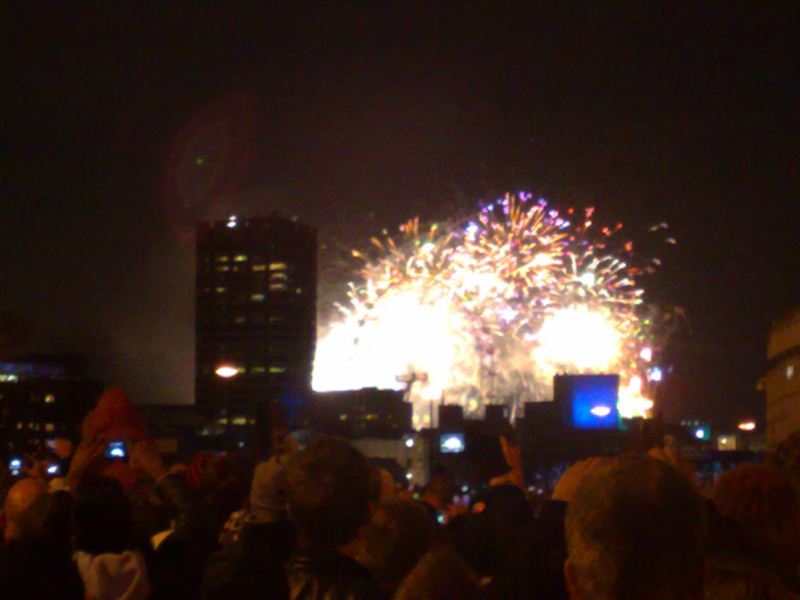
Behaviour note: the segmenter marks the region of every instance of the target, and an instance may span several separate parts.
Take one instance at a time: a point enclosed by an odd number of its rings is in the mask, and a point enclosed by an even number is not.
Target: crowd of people
[[[525,493],[518,449],[506,440],[502,441],[510,472],[493,480],[466,505],[454,503],[454,481],[447,469],[435,469],[421,494],[415,496],[343,439],[319,434],[300,449],[289,436],[281,440],[269,461],[256,465],[240,455],[201,454],[185,465],[168,465],[148,441],[125,395],[112,389],[86,419],[77,448],[63,452],[63,478],[34,467],[4,483],[0,559],[0,598],[129,599],[290,599],[295,600],[424,599],[767,599],[800,598],[800,507],[795,479],[798,438],[792,438],[768,463],[739,466],[725,473],[711,490],[700,490],[690,466],[670,443],[645,455],[587,458],[567,468],[547,501],[534,505]],[[108,455],[109,441],[126,439],[124,457]]]

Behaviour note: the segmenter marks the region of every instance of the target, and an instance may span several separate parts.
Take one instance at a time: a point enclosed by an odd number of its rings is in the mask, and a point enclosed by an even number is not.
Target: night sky
[[[662,395],[668,418],[702,417],[723,425],[763,412],[755,386],[765,360],[766,334],[771,320],[800,300],[800,143],[800,50],[796,14],[787,3],[708,3],[716,9],[669,3],[633,3],[600,10],[591,3],[563,2],[539,11],[503,9],[501,3],[419,3],[353,3],[291,3],[292,8],[179,7],[177,2],[155,10],[92,8],[83,12],[48,4],[45,11],[22,7],[10,12],[4,83],[2,197],[0,272],[2,276],[0,353],[79,351],[89,353],[95,374],[124,385],[139,402],[184,402],[192,399],[194,274],[192,228],[196,219],[278,211],[318,225],[325,243],[321,257],[327,272],[341,249],[415,215],[440,220],[510,190],[527,189],[562,207],[595,205],[597,222],[622,222],[635,240],[650,226],[665,220],[679,245],[656,248],[664,267],[644,282],[650,301],[683,307],[690,323],[674,340],[668,354],[673,371]]]

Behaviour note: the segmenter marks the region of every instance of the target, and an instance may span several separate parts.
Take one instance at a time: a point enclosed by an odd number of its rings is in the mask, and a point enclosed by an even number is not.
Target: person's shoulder
[[[368,570],[351,558],[337,552],[312,553],[302,552],[294,554],[287,569],[293,600],[379,600],[382,596],[377,585]]]

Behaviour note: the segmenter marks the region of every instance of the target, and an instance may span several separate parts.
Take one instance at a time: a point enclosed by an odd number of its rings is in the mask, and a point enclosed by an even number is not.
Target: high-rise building
[[[268,445],[273,410],[277,403],[304,397],[309,393],[316,335],[317,235],[316,228],[276,216],[248,219],[232,216],[226,221],[199,222],[197,231],[196,310],[196,400],[198,408],[217,419],[215,423],[234,435],[242,447],[251,441],[261,450]]]
[[[800,428],[800,306],[786,312],[773,323],[769,332],[766,370],[759,384],[759,388],[764,391],[766,400],[766,436],[768,448],[775,449],[779,443]]]
[[[38,451],[49,441],[58,438],[79,438],[81,421],[97,400],[102,390],[101,384],[87,377],[85,361],[77,356],[32,356],[17,360],[0,363],[0,454],[20,456]]]

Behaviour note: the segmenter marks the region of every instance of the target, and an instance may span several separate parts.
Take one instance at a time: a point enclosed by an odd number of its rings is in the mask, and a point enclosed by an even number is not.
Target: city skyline
[[[676,415],[721,420],[763,413],[756,385],[765,364],[768,324],[798,301],[798,248],[795,223],[800,186],[793,167],[798,148],[797,93],[791,85],[799,63],[787,16],[781,8],[640,7],[632,11],[592,8],[502,10],[479,4],[427,10],[299,5],[292,9],[211,9],[200,14],[175,6],[153,13],[102,8],[86,16],[62,9],[15,8],[11,78],[3,133],[14,149],[5,159],[2,271],[7,283],[1,308],[40,324],[20,337],[45,351],[88,350],[105,379],[124,385],[138,402],[167,402],[192,398],[194,225],[197,220],[281,212],[320,227],[325,299],[340,253],[417,215],[432,222],[475,209],[478,202],[524,187],[561,208],[595,206],[610,220],[636,229],[667,221],[679,244],[662,255],[663,267],[647,287],[653,301],[684,308],[692,332],[675,340],[664,391],[677,399]]]

